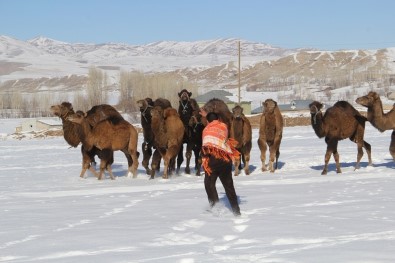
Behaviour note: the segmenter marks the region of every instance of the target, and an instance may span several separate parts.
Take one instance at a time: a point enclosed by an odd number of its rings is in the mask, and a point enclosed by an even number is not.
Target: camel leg
[[[363,141],[363,144],[368,156],[368,165],[370,166],[372,165],[371,150],[371,145],[365,141]]]
[[[196,172],[195,174],[196,176],[200,176],[201,168],[202,161],[200,153],[200,149],[196,148],[194,148],[194,152],[195,160],[195,172]]]
[[[154,179],[155,178],[155,174],[156,172],[159,168],[161,159],[161,155],[158,149],[156,149],[153,154],[152,158],[151,167],[151,174],[150,179]]]
[[[258,144],[261,154],[260,156],[262,168],[261,169],[263,172],[267,170],[265,162],[266,158],[266,154],[267,146],[266,141],[259,139],[258,140]]]
[[[234,165],[235,169],[234,172],[234,176],[238,176],[239,174],[239,167],[241,162],[241,158],[239,155],[239,157],[235,159]]]
[[[335,151],[333,154],[336,164],[336,172],[338,173],[342,173],[339,159],[340,159],[339,154],[336,149],[336,153]]]
[[[276,156],[275,169],[278,169],[278,161],[280,154],[279,148],[276,152]]]
[[[192,155],[192,143],[190,143],[188,142],[186,150],[186,154],[185,155],[186,159],[186,163],[185,172],[186,174],[190,174],[190,162]]]
[[[389,151],[394,161],[395,161],[395,129],[392,133],[391,137],[390,148],[389,146]]]
[[[245,156],[244,169],[246,175],[249,175],[250,174],[249,165],[250,158],[250,154],[246,154]]]
[[[147,175],[151,174],[151,170],[149,168],[149,161],[152,155],[152,147],[149,143],[143,142],[142,146],[143,156],[142,166],[145,168],[146,172]]]
[[[363,156],[363,152],[362,148],[364,144],[364,141],[360,142],[358,142],[357,145],[357,161],[355,167],[354,171],[355,170],[356,170],[360,168],[360,160],[361,160]]]
[[[183,145],[182,143],[178,153],[177,158],[177,167],[176,172],[178,175],[180,170],[181,164],[182,164],[184,160],[183,153]]]
[[[275,171],[274,163],[276,160],[276,166],[277,168],[277,163],[276,158],[278,150],[277,152],[275,145],[273,145],[269,147],[269,151],[270,155],[269,158],[269,168],[270,172],[274,173],[273,172]]]

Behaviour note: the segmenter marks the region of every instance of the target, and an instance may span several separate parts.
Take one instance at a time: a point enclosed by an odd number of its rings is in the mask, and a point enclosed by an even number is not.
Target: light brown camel
[[[98,122],[95,127],[91,127],[88,120],[85,115],[79,114],[74,114],[68,118],[68,120],[81,125],[82,131],[82,136],[81,141],[84,147],[89,150],[96,147],[102,151],[103,155],[112,154],[113,151],[121,150],[126,155],[130,155],[133,162],[128,162],[128,171],[127,176],[133,173],[133,178],[137,177],[138,157],[137,147],[138,137],[137,130],[130,123],[123,119],[116,122],[111,122],[109,119]],[[101,180],[105,170],[108,170],[111,179],[115,179],[111,169],[111,163],[106,162],[109,159],[104,156],[101,160],[100,167],[100,171],[98,179]]]
[[[280,153],[280,146],[282,138],[283,126],[283,118],[281,113],[277,105],[277,102],[271,99],[266,99],[262,104],[263,108],[263,112],[260,119],[259,136],[258,140],[258,144],[261,154],[260,159],[261,157],[262,171],[266,171],[267,169],[265,161],[266,159],[266,154],[267,146],[269,146],[269,168],[270,172],[274,172],[278,167],[278,160]]]
[[[159,98],[154,101],[150,98],[146,98],[137,101],[137,104],[140,110],[141,114],[141,123],[143,131],[143,136],[144,140],[142,144],[142,148],[143,156],[142,166],[146,169],[146,174],[151,175],[151,170],[149,167],[149,161],[153,155],[152,150],[154,146],[154,135],[153,131],[151,127],[151,121],[152,117],[151,115],[151,111],[154,106],[159,106],[164,109],[172,106],[169,100],[163,98]],[[159,152],[155,151],[154,153],[157,160],[159,157],[159,164],[161,158]],[[156,167],[159,169],[159,166]]]
[[[326,110],[325,114],[322,113],[323,104],[316,101],[309,104],[311,116],[311,124],[316,134],[320,138],[325,137],[325,141],[327,145],[327,148],[325,156],[325,164],[321,175],[327,174],[328,168],[328,163],[331,156],[333,154],[336,164],[336,169],[337,173],[341,173],[341,169],[339,161],[339,154],[337,150],[338,141],[348,138],[357,144],[358,151],[355,169],[358,169],[360,165],[360,161],[363,155],[363,149],[364,147],[368,155],[369,165],[372,165],[371,154],[371,145],[364,140],[365,123],[367,119],[358,112],[352,105],[345,101],[338,101],[331,107]]]
[[[236,148],[240,153],[240,157],[236,159],[234,165],[235,167],[234,176],[237,176],[241,167],[241,160],[243,161],[245,174],[247,175],[250,173],[249,168],[250,154],[252,146],[252,130],[251,125],[248,119],[243,113],[243,109],[240,105],[236,105],[232,110],[233,115],[231,124],[230,137],[235,139],[238,143],[237,142]]]
[[[51,106],[50,109],[53,114],[61,118],[63,126],[63,135],[66,141],[69,145],[73,147],[77,147],[81,141],[80,134],[81,136],[81,126],[77,124],[70,122],[67,118],[75,113],[73,109],[72,104],[68,102],[63,102],[60,104]],[[115,121],[118,119],[123,119],[121,115],[111,106],[106,104],[103,104],[92,107],[92,109],[87,112],[87,117],[92,126],[95,126],[96,122],[109,118],[111,118]],[[100,150],[93,146],[91,150],[87,150],[82,144],[81,150],[82,158],[82,169],[80,175],[83,179],[88,168],[97,178],[99,176],[94,169],[91,164],[95,162],[94,158],[96,154],[100,157],[101,153]],[[109,161],[113,160],[113,155],[110,153],[106,155]]]
[[[164,161],[164,167],[163,178],[168,179],[169,173],[174,166],[175,159],[178,153],[181,146],[184,134],[184,126],[178,114],[176,109],[170,107],[165,109],[159,106],[155,106],[151,111],[152,118],[151,123],[151,127],[154,134],[154,145],[156,148],[153,158],[151,168],[151,179],[154,179],[157,168],[160,162],[160,157],[158,162],[158,157],[155,153],[159,153]]]
[[[389,149],[391,156],[395,162],[395,105],[389,112],[385,113],[383,112],[383,108],[381,100],[379,95],[375,92],[371,91],[365,96],[360,97],[356,99],[356,103],[368,108],[367,109],[367,120],[377,129],[381,132],[388,130],[393,130],[391,137],[391,141]]]

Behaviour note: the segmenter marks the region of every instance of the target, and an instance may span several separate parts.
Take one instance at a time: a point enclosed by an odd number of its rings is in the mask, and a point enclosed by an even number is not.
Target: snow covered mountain
[[[120,71],[165,72],[196,82],[201,87],[232,87],[237,83],[238,39],[224,39],[183,42],[162,41],[143,45],[133,45],[118,43],[92,44],[82,43],[67,43],[43,37],[39,37],[26,41],[18,40],[8,36],[0,36],[0,90],[15,89],[25,91],[44,88],[63,90],[73,90],[85,85],[89,67],[96,67],[106,71],[112,83],[117,87]],[[323,92],[326,88],[335,89],[343,86],[377,82],[376,86],[387,86],[395,72],[395,48],[375,50],[354,50],[322,51],[307,49],[285,49],[265,44],[240,40],[241,50],[241,80],[246,90],[259,91],[263,88],[279,91],[301,89],[298,93],[302,97],[306,97],[302,89],[309,89],[313,92]],[[302,84],[310,86],[305,88]]]

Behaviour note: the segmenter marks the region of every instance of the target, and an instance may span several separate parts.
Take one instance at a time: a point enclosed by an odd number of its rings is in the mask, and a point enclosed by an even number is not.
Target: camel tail
[[[367,120],[368,119],[364,116],[360,115],[356,115],[355,117],[359,123],[364,124]]]

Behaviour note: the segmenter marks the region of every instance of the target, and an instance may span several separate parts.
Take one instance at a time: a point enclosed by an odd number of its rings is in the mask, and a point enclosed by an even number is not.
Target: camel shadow
[[[393,159],[388,159],[387,158],[388,162],[382,163],[375,163],[374,162],[373,167],[384,167],[388,168],[395,169],[395,163]]]
[[[340,163],[340,165],[341,169],[350,167],[354,168],[356,164],[356,162],[351,162],[347,163]],[[331,171],[336,171],[336,165],[335,163],[331,163],[329,164],[328,165],[328,173]],[[324,167],[324,165],[319,165],[315,166],[310,166],[311,169],[322,171]],[[360,168],[365,168],[369,166],[368,163],[369,162],[360,162]],[[373,164],[373,168],[375,166],[377,166]]]

